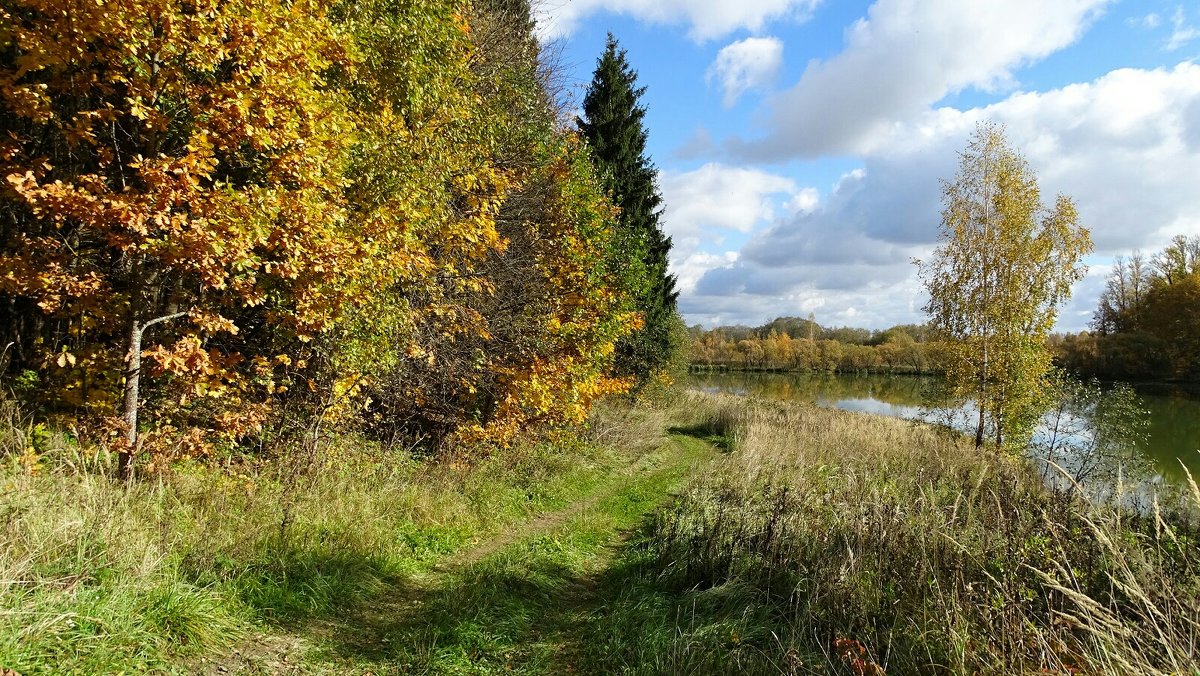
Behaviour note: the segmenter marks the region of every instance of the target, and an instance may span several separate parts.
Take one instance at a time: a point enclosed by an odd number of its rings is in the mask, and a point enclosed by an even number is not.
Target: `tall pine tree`
[[[663,233],[660,224],[662,198],[657,185],[657,171],[645,153],[647,133],[643,125],[646,110],[637,102],[645,90],[636,86],[637,75],[614,37],[609,33],[604,54],[600,58],[584,101],[583,118],[576,120],[581,132],[591,147],[597,170],[620,212],[618,219],[620,230],[618,255],[630,273],[627,278],[642,280],[635,292],[636,306],[645,320],[642,328],[617,345],[617,374],[637,377],[639,389],[670,364],[674,353],[682,349],[677,311],[676,278],[667,271],[671,239]]]

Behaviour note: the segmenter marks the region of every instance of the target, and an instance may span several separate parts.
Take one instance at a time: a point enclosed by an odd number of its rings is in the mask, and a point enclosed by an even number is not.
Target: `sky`
[[[1037,174],[1048,207],[1059,193],[1073,197],[1095,244],[1086,275],[1059,314],[1059,331],[1086,330],[1115,255],[1159,250],[1174,236],[1200,234],[1200,0],[547,0],[537,8],[540,37],[560,66],[577,107],[610,31],[617,37],[644,88],[648,148],[664,199],[663,228],[673,238],[671,265],[681,288],[679,307],[688,324],[756,326],[779,316],[813,316],[823,325],[880,328],[923,320],[924,296],[913,260],[930,257],[939,235],[942,180],[953,180],[967,138],[981,120],[997,121]]]

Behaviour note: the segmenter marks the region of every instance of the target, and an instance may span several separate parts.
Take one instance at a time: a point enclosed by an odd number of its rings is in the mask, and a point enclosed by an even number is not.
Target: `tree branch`
[[[187,316],[190,312],[178,312],[169,315],[161,316],[143,323],[140,329],[143,332],[152,326],[157,324]]]

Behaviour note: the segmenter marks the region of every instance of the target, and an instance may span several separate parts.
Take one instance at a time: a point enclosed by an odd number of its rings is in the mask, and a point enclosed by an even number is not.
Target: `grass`
[[[418,459],[357,442],[335,449],[299,484],[282,481],[289,469],[270,462],[242,471],[186,464],[152,480],[117,483],[109,457],[84,452],[0,407],[4,530],[0,535],[0,666],[23,673],[196,672],[224,664],[233,672],[484,674],[514,673],[745,674],[1200,673],[1200,490],[1138,514],[1089,503],[1073,491],[1050,491],[1026,460],[977,451],[952,435],[921,424],[807,406],[695,394],[666,410],[603,409],[587,439],[514,449],[469,466]],[[263,650],[296,639],[298,654],[221,662],[232,646]]]
[[[956,673],[1200,673],[1200,540],[1195,515],[1200,492],[1171,514],[1159,503],[1152,514],[1138,515],[1091,504],[1071,493],[1047,491],[1026,461],[998,455],[982,456],[959,439],[913,423],[813,407],[698,396],[686,425],[698,430],[728,429],[735,451],[647,525],[605,578],[607,616],[584,639],[593,673]]]
[[[638,525],[647,514],[660,506],[669,492],[680,487],[695,468],[711,460],[712,446],[691,438],[677,438],[644,459],[644,467],[590,504],[551,528],[537,531],[486,557],[453,571],[404,613],[369,614],[345,625],[343,634],[326,643],[332,671],[366,670],[374,673],[475,674],[559,674],[577,671],[585,648],[578,640],[593,615],[601,577],[623,532]]]
[[[241,470],[182,463],[163,476],[127,483],[116,481],[113,458],[98,452],[88,452],[21,419],[9,402],[0,406],[0,463],[0,510],[5,528],[0,533],[0,666],[24,673],[78,674],[192,670],[196,658],[219,654],[249,636],[294,631],[370,603],[460,552],[547,511],[561,509],[613,483],[663,438],[653,413],[626,414],[618,427],[627,432],[645,426],[644,443],[622,449],[578,440],[513,449],[469,466],[425,461],[356,441],[330,450],[304,482],[286,482],[290,468],[268,462]],[[280,529],[286,504],[289,524]]]

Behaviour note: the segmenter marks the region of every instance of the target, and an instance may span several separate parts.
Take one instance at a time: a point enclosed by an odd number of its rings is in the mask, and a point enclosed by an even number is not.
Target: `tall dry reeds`
[[[922,424],[805,406],[699,395],[686,407],[691,425],[722,430],[736,438],[735,451],[661,516],[646,544],[663,572],[681,589],[738,588],[747,607],[770,608],[772,642],[762,647],[761,670],[743,665],[747,671],[790,670],[788,654],[819,655],[835,669],[855,673],[1053,673],[1196,673],[1200,660],[1200,490],[1166,508],[1157,500],[1152,514],[1138,514],[1088,502],[1073,490],[1049,490],[1028,462],[996,453],[980,453],[962,440]]]

